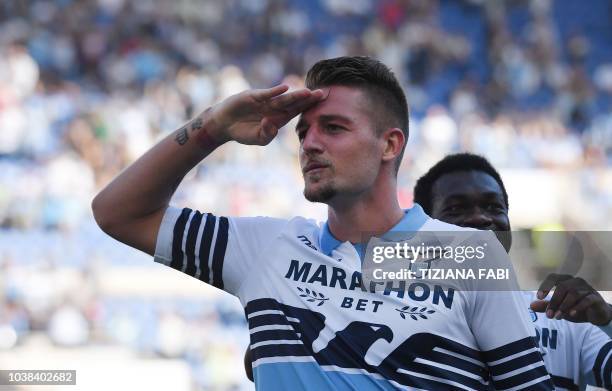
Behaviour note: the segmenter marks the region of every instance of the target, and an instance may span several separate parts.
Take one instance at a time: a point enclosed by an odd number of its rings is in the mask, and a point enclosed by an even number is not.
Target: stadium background
[[[492,0],[323,0],[301,1],[255,0],[137,0],[9,0],[0,2],[0,369],[77,369],[77,389],[219,390],[252,389],[242,370],[242,355],[249,339],[239,302],[152,262],[151,258],[111,240],[96,228],[90,209],[91,198],[102,186],[155,142],[216,101],[249,87],[266,87],[282,81],[298,88],[306,70],[317,59],[348,54],[370,54],[392,67],[406,89],[411,109],[410,141],[399,178],[401,204],[410,207],[414,180],[445,154],[466,149],[486,156],[500,169],[508,187],[514,229],[562,228],[577,230],[612,230],[612,2],[608,0]],[[290,125],[268,148],[225,146],[189,175],[175,196],[174,203],[231,215],[306,215],[324,219],[326,209],[303,200],[301,175],[297,166],[297,140]]]

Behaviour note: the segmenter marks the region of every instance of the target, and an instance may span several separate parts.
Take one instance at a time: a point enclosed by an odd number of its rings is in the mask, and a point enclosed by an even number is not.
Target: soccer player
[[[122,242],[153,255],[154,260],[239,297],[248,321],[256,388],[268,390],[335,389],[488,389],[487,373],[494,370],[493,385],[499,389],[552,389],[552,384],[534,340],[534,331],[524,310],[520,293],[507,289],[491,294],[474,290],[454,290],[436,285],[420,284],[419,289],[377,291],[363,282],[361,265],[364,246],[362,237],[366,232],[381,234],[391,231],[468,231],[430,218],[418,206],[402,211],[397,200],[397,172],[408,135],[408,113],[405,95],[392,72],[384,64],[366,57],[344,57],[319,61],[307,72],[306,89],[288,92],[285,85],[239,93],[210,108],[152,148],[117,177],[95,197],[92,206],[96,220],[104,231]],[[267,145],[290,119],[301,114],[296,129],[300,144],[299,158],[305,184],[305,199],[328,204],[328,221],[321,225],[299,216],[288,220],[267,217],[233,218],[169,206],[170,198],[185,174],[222,144],[233,141],[248,145]],[[490,250],[497,255],[489,260],[510,267],[505,251],[492,234],[486,234]],[[421,316],[405,314],[417,310]]]
[[[612,308],[604,300],[601,295],[582,279],[569,276],[552,275],[543,282],[538,292],[538,298],[544,298],[553,286],[557,286],[550,300],[537,300],[532,303],[530,311],[547,367],[557,388],[572,390],[589,385],[612,389],[612,339]],[[466,153],[446,156],[418,180],[414,190],[414,200],[433,218],[457,225],[508,233],[502,237],[509,251],[510,245],[510,224],[508,216],[508,197],[500,175],[484,157]],[[528,300],[533,302],[535,293],[525,292]],[[546,316],[539,315],[532,311],[546,312]],[[561,315],[555,316],[559,310]]]

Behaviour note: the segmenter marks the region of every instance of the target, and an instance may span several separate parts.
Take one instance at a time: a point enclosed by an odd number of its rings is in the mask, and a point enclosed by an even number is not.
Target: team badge
[[[534,311],[530,308],[528,309],[531,317],[532,322],[536,322],[538,318],[536,312]]]

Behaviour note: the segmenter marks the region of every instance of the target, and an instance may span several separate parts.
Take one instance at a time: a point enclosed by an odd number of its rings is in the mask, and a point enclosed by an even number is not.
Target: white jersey
[[[256,388],[266,390],[363,390],[367,389],[470,390],[501,389],[549,390],[552,384],[535,341],[535,334],[521,295],[516,289],[492,292],[460,291],[438,285],[420,284],[419,289],[374,291],[363,287],[360,258],[355,247],[348,242],[338,243],[324,251],[331,240],[323,234],[326,227],[300,217],[287,220],[262,217],[250,218],[230,218],[170,207],[164,216],[158,235],[155,260],[237,296],[244,307],[250,333],[250,342]],[[452,231],[460,228],[429,218],[418,205],[408,211],[398,226],[407,231]],[[491,232],[491,244],[505,252]],[[509,261],[504,259],[505,265],[511,268]]]
[[[568,390],[585,389],[586,385],[590,385],[612,390],[612,339],[598,327],[588,323],[575,323],[564,320],[549,319],[542,313],[536,313],[529,309],[532,322],[536,329],[536,335],[547,368],[557,389]],[[537,299],[535,292],[523,292],[528,304]]]

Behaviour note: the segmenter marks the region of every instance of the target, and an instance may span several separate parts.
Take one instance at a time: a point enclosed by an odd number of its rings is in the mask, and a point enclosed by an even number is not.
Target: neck
[[[336,200],[328,205],[328,224],[331,232],[339,241],[349,241],[353,243],[361,243],[365,239],[364,235],[381,234],[387,232],[403,218],[404,212],[399,205],[395,180],[383,188],[375,186],[368,192],[354,196],[346,196]]]

